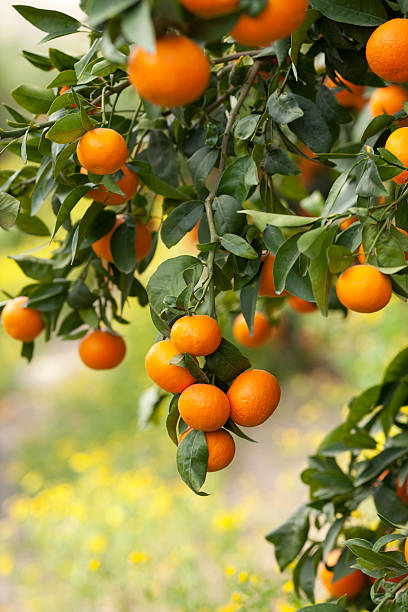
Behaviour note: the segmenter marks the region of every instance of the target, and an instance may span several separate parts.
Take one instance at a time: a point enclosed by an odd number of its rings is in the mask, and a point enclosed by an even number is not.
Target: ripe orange
[[[214,385],[197,383],[187,387],[182,393],[178,402],[178,406],[180,414],[183,419],[191,428],[207,432],[215,431],[221,428],[229,418],[230,414],[230,403],[226,394],[220,389]]]
[[[336,289],[337,295],[341,303],[350,310],[362,313],[372,313],[380,310],[386,306],[391,299],[392,291],[392,287],[390,279],[371,265],[354,265],[345,270],[338,279]]]
[[[164,340],[154,344],[148,352],[145,358],[145,365],[147,373],[152,380],[161,388],[171,393],[180,393],[196,381],[188,371],[180,366],[170,364],[171,359],[180,353],[170,340]]]
[[[248,46],[267,46],[273,42],[287,37],[301,25],[306,15],[308,4],[308,0],[291,0],[291,2],[282,2],[282,0],[268,0],[267,6],[257,17],[251,17],[245,14],[241,17],[236,25],[231,32],[232,37],[240,44]]]
[[[112,174],[118,171],[125,163],[128,157],[128,148],[125,140],[119,133],[112,129],[108,128],[98,128],[87,131],[81,138],[77,146],[77,156],[80,163],[85,169],[97,175]]]
[[[146,225],[138,221],[136,224],[136,231],[135,246],[136,260],[140,261],[146,257],[150,251],[152,246],[152,239],[151,234]],[[113,258],[110,245],[112,236],[117,227],[123,223],[125,219],[123,215],[116,215],[116,222],[113,228],[103,237],[92,244],[92,248],[99,257],[113,264]]]
[[[364,106],[366,102],[364,98],[365,87],[363,86],[354,84],[344,79],[343,77],[339,76],[339,79],[346,87],[335,94],[335,96],[340,105],[346,108],[354,108],[360,111]],[[337,87],[339,86],[328,77],[325,81],[325,85],[330,88]]]
[[[402,87],[395,85],[382,88],[377,88],[370,97],[370,108],[372,116],[376,117],[383,114],[387,114],[392,115],[403,109],[403,103],[408,100],[408,91]]]
[[[120,364],[125,357],[126,349],[126,345],[122,336],[113,334],[106,330],[94,330],[85,336],[81,341],[79,345],[79,354],[81,359],[85,365],[92,369],[99,370],[105,370],[114,368]]]
[[[407,19],[397,18],[388,21],[378,27],[371,35],[367,43],[366,50],[366,56],[369,67],[376,74],[385,80],[395,83],[404,83],[408,81],[408,23]]]
[[[208,61],[204,52],[196,43],[184,36],[169,35],[156,41],[156,53],[150,53],[140,47],[134,47],[129,57],[128,64],[128,72],[131,83],[141,97],[155,104],[162,106],[180,106],[188,104],[199,98],[207,88],[210,77],[210,69]]]
[[[262,270],[261,277],[260,287],[259,291],[259,295],[267,297],[283,297],[288,295],[287,291],[283,291],[279,296],[276,292],[273,274],[273,269],[275,257],[270,252],[265,258]]]
[[[404,166],[408,166],[408,127],[401,127],[392,132],[386,141],[385,148],[391,152]],[[400,185],[405,184],[408,180],[408,171],[406,169],[392,179],[393,181]]]
[[[239,4],[239,0],[180,0],[181,4],[192,13],[205,17],[212,17],[228,13],[237,9]]]
[[[272,414],[279,404],[281,391],[279,384],[275,376],[264,370],[252,369],[241,373],[233,382],[227,394],[231,405],[231,418],[236,424],[247,427],[251,427],[259,425],[266,421]]]
[[[29,298],[25,296],[19,296],[9,301],[3,309],[1,315],[1,319],[5,330],[9,335],[18,340],[25,342],[30,342],[36,338],[43,330],[44,326],[40,311],[30,308],[24,307]]]
[[[341,231],[344,231],[345,230],[353,224],[358,221],[358,217],[354,217],[356,216],[349,218],[339,222],[339,224]]]
[[[289,296],[288,302],[291,308],[297,312],[302,313],[309,313],[314,312],[318,309],[315,303],[307,301],[295,296]]]
[[[404,504],[408,505],[408,478],[406,478],[401,484],[401,482],[398,476],[396,482],[396,492],[398,497],[402,500]]]
[[[124,175],[117,183],[118,186],[125,195],[113,194],[113,192],[110,196],[108,190],[102,185],[98,185],[98,187],[89,191],[86,196],[97,202],[103,202],[107,205],[121,205],[133,197],[136,193],[139,182],[137,174],[131,170],[124,164],[120,169]],[[80,173],[87,174],[86,169],[82,168]]]
[[[257,311],[255,314],[253,332],[251,335],[243,314],[239,314],[235,319],[233,326],[233,334],[236,341],[245,346],[251,348],[259,347],[267,343],[270,338],[272,332],[272,328],[267,317],[264,313]]]
[[[367,578],[364,573],[359,570],[355,570],[346,576],[334,582],[333,579],[334,569],[341,555],[341,550],[337,549],[330,552],[327,556],[325,564],[321,564],[320,569],[320,576],[324,585],[332,597],[337,599],[346,594],[348,599],[354,599],[363,590],[367,582]]]
[[[171,330],[171,340],[180,353],[189,353],[195,356],[204,356],[209,355],[215,352],[221,343],[222,335],[221,329],[216,320],[207,315],[194,315],[192,316],[185,316],[177,320],[174,324]]]
[[[208,459],[207,472],[213,472],[221,470],[227,467],[233,460],[235,453],[235,444],[231,435],[225,429],[219,429],[215,431],[205,433],[206,440],[209,454]],[[188,428],[180,437],[179,444],[192,429]]]

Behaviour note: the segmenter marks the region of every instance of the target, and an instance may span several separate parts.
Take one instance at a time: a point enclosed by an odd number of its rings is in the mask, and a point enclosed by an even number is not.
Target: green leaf
[[[333,228],[326,230],[323,241],[318,240],[317,242],[321,248],[320,254],[311,261],[309,268],[309,274],[315,299],[318,306],[323,315],[327,317],[328,311],[328,301],[331,277],[328,260],[327,251],[334,241],[335,236],[338,231],[338,227],[331,227]]]
[[[267,105],[269,113],[272,119],[281,125],[288,124],[299,118],[303,117],[304,112],[299,105],[295,95],[290,93],[283,93],[280,95],[276,90],[269,99]]]
[[[387,14],[381,0],[311,0],[311,6],[319,11],[328,18],[340,22],[363,26],[380,26],[387,18]]]
[[[376,117],[370,121],[363,134],[361,138],[361,142],[364,143],[368,139],[384,129],[393,123],[395,117],[385,114]]]
[[[330,151],[333,143],[333,138],[328,126],[323,117],[320,108],[309,99],[295,94],[291,94],[296,101],[298,106],[302,109],[303,113],[302,117],[291,122],[289,126],[290,130],[311,150],[318,153],[322,153]]]
[[[162,240],[167,247],[170,248],[176,244],[184,237],[186,233],[192,230],[202,216],[204,209],[203,203],[199,201],[191,201],[181,204],[176,208],[175,208],[165,220],[161,229],[161,236]]]
[[[69,159],[76,149],[76,144],[77,143],[73,142],[64,147],[56,156],[55,160],[53,160],[54,164],[54,174],[53,172],[54,179],[58,179],[57,178],[59,174],[65,167]]]
[[[328,251],[329,265],[330,273],[337,274],[344,271],[348,267],[350,266],[354,259],[354,255],[347,247],[335,244],[329,247]]]
[[[166,183],[159,178],[149,173],[141,173],[140,171],[139,176],[145,185],[155,193],[172,199],[181,200],[187,200],[188,198],[187,194],[183,191],[172,186]]]
[[[33,357],[34,351],[34,342],[32,341],[30,342],[23,342],[21,350],[21,357],[25,358],[26,359],[28,363],[30,363]]]
[[[222,247],[239,257],[254,260],[258,258],[258,254],[253,248],[245,239],[240,236],[232,234],[225,234],[221,239],[221,243]]]
[[[85,72],[87,67],[90,63],[99,49],[101,42],[99,38],[96,38],[87,52],[75,65],[74,68],[76,76],[78,83],[82,83],[81,79]]]
[[[361,197],[370,197],[387,196],[388,193],[382,182],[375,162],[371,159],[369,159],[365,169],[356,187],[356,193]]]
[[[59,87],[67,85],[68,86],[72,86],[77,84],[77,79],[75,71],[70,69],[59,73],[48,85],[48,89],[51,89],[55,87]],[[51,114],[51,107],[48,113]]]
[[[88,8],[87,12],[88,14],[87,23],[91,26],[97,26],[107,20],[119,15],[134,4],[134,0],[115,0],[115,3],[110,0],[99,0],[96,2],[92,2]]]
[[[302,234],[298,239],[297,245],[300,252],[304,254],[311,259],[314,259],[320,255],[323,247],[326,241],[327,235],[327,227],[318,227]]]
[[[208,42],[214,42],[218,41],[230,32],[237,22],[239,18],[239,13],[235,12],[230,14],[224,15],[211,19],[204,18],[202,19],[196,18],[191,24],[189,31],[190,36],[195,39]]]
[[[279,294],[284,291],[287,277],[290,271],[299,257],[298,240],[298,234],[295,234],[280,246],[276,254],[273,269],[273,273],[276,292]]]
[[[58,71],[62,72],[61,71],[73,69],[75,64],[78,60],[78,58],[70,55],[58,49],[54,48],[49,48],[49,56],[52,63]]]
[[[229,418],[225,424],[224,424],[223,428],[235,434],[236,436],[253,443],[257,443],[257,442],[244,433],[233,421]]]
[[[49,236],[50,232],[45,224],[40,218],[23,213],[20,213],[17,218],[16,224],[18,228],[22,231],[27,234],[38,236]]]
[[[172,397],[169,408],[169,412],[166,421],[166,426],[169,437],[173,441],[176,446],[178,446],[177,426],[180,416],[178,406],[178,400],[181,395],[177,394]]]
[[[34,114],[40,114],[47,113],[50,106],[55,97],[53,92],[47,89],[41,87],[24,85],[21,85],[11,91],[12,98],[23,108]]]
[[[256,115],[252,114],[254,115],[249,115],[239,120],[236,124],[234,130],[234,135],[236,139],[243,140],[247,140],[251,138],[255,132],[260,119],[260,115]]]
[[[259,291],[259,287],[261,278],[259,274],[258,277],[250,284],[243,287],[240,292],[240,303],[241,311],[244,317],[247,324],[249,330],[251,335],[253,333],[255,316]]]
[[[214,167],[218,158],[218,151],[207,146],[199,148],[188,160],[188,167],[191,173],[194,184],[197,190],[201,190],[205,188],[206,182],[211,171]]]
[[[151,277],[147,286],[147,290],[151,307],[155,312],[159,314],[165,309],[165,305],[164,301],[167,296],[178,296],[188,284],[185,279],[185,274],[188,270],[193,273],[194,281],[198,282],[203,270],[203,265],[200,260],[194,257],[186,255],[184,255],[170,259],[162,263]]]
[[[19,212],[20,204],[19,200],[18,200],[9,194],[4,192],[0,192],[0,227],[5,229],[9,229],[13,227],[16,222],[17,216]]]
[[[117,268],[122,272],[129,274],[136,268],[136,254],[135,250],[136,230],[134,222],[129,223],[126,221],[116,228],[112,235],[110,243],[113,260]]]
[[[247,197],[250,187],[258,184],[258,174],[257,167],[251,156],[244,156],[233,162],[223,173],[217,193],[217,195],[228,195],[243,203]]]
[[[68,217],[70,213],[83,196],[84,197],[89,190],[90,187],[80,186],[73,189],[66,197],[62,203],[60,207],[58,212],[54,229],[52,235],[52,239],[58,230],[64,222]]]
[[[57,120],[55,124],[49,129],[46,135],[46,138],[56,143],[65,144],[71,143],[79,139],[83,135],[85,131],[83,127],[82,120],[80,112],[74,112],[66,115]],[[99,123],[94,119],[90,118],[91,123],[95,128]]]
[[[287,228],[306,227],[321,219],[321,217],[308,217],[292,215],[287,215],[271,213],[267,213],[255,210],[241,210],[240,213],[245,214],[252,218],[259,229],[263,231],[268,225],[273,226]]]
[[[339,605],[331,603],[325,603],[321,604],[317,604],[309,606],[309,605],[298,610],[298,612],[349,612],[345,608]]]
[[[44,71],[48,71],[52,69],[53,65],[51,61],[48,56],[34,53],[27,51],[23,50],[22,54],[31,64],[40,69]]]
[[[286,152],[281,149],[269,149],[264,162],[264,169],[265,173],[271,176],[275,174],[280,174],[290,176],[294,176],[300,174],[300,170],[289,157]]]
[[[401,351],[393,360],[388,366],[384,376],[383,382],[384,384],[398,381],[403,378],[407,374],[408,370],[408,348]]]
[[[237,347],[224,338],[223,338],[219,347],[215,352],[206,358],[206,365],[209,372],[215,375],[221,380],[225,382],[230,382],[245,370],[251,367],[249,360],[241,354]]]
[[[204,483],[206,478],[208,459],[208,448],[204,432],[195,430],[192,430],[185,436],[178,447],[177,454],[177,466],[180,476],[190,489],[199,494],[201,488]]]
[[[70,290],[67,297],[67,303],[73,308],[78,310],[90,308],[98,296],[91,293],[91,292],[85,283],[79,278],[73,285]]]
[[[245,226],[245,217],[239,214],[238,213],[241,208],[239,202],[230,196],[226,195],[222,195],[215,198],[213,205],[214,217],[214,222],[217,234],[221,236],[227,233],[240,234]]]
[[[55,35],[61,35],[73,33],[77,31],[82,24],[76,19],[59,11],[49,10],[23,5],[13,5],[13,8],[25,19],[40,30]]]
[[[82,243],[85,237],[88,236],[90,229],[97,218],[103,209],[104,205],[103,203],[93,202],[89,208],[85,212],[76,228],[72,241],[71,249],[72,255],[71,262],[71,266],[76,256],[82,245]]]
[[[139,47],[143,48],[150,53],[154,53],[156,49],[156,40],[154,28],[151,16],[150,6],[147,0],[142,0],[139,4],[122,15],[122,31],[126,39],[131,43],[136,43]]]
[[[316,104],[321,111],[324,118],[328,123],[335,123],[340,124],[352,122],[352,117],[346,109],[338,103],[337,99],[330,89],[324,86],[319,87],[316,99]]]
[[[19,255],[17,256],[10,256],[10,259],[14,260],[18,265],[26,276],[42,282],[52,281],[54,273],[52,263],[50,260],[37,258],[27,255]]]
[[[267,535],[265,539],[275,545],[275,555],[281,572],[295,559],[302,549],[306,541],[309,529],[309,510],[306,506],[302,506],[292,514],[287,521],[278,528]]]

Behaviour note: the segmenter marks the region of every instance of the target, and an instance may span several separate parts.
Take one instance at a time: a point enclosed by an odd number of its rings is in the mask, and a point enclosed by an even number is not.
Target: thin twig
[[[236,59],[238,59],[243,56],[254,56],[259,55],[260,51],[261,50],[253,50],[249,51],[244,51],[235,53],[218,58],[214,58],[212,59],[212,63],[217,64],[228,63],[226,62],[232,61]],[[271,55],[273,55],[273,52],[271,52]]]

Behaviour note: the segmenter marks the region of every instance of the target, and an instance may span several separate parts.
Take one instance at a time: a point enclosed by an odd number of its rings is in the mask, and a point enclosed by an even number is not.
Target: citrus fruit
[[[85,169],[97,175],[112,174],[118,171],[125,163],[128,157],[128,149],[125,139],[116,131],[109,128],[97,128],[87,131],[81,138],[77,146],[77,156],[80,163]]]
[[[125,195],[123,195],[112,193],[109,196],[109,193],[105,186],[99,185],[94,189],[90,190],[87,194],[87,196],[97,202],[102,202],[108,205],[121,205],[133,197],[136,193],[139,181],[136,173],[131,170],[124,164],[120,169],[124,176],[117,181],[117,185]],[[85,169],[81,168],[81,173],[88,173]]]
[[[358,221],[358,217],[354,217],[356,216],[349,218],[339,222],[339,224],[341,231],[345,231],[347,229],[356,222]]]
[[[336,93],[335,96],[340,105],[346,108],[354,108],[360,111],[364,106],[366,102],[364,98],[365,87],[363,86],[352,83],[339,76],[339,81],[344,84],[344,88]],[[329,78],[325,79],[325,85],[330,88],[338,87],[340,86]]]
[[[367,43],[366,50],[366,56],[369,67],[376,74],[385,80],[395,83],[403,83],[408,81],[408,23],[407,19],[397,18],[388,21],[378,27],[371,35]]]
[[[231,35],[238,43],[248,46],[267,46],[273,42],[287,37],[302,24],[305,17],[308,6],[308,0],[293,0],[290,2],[282,2],[282,0],[269,0],[266,8],[255,17],[251,17],[246,14],[242,15],[235,27],[231,30]]]
[[[79,354],[81,359],[85,365],[92,369],[99,370],[105,370],[114,368],[120,364],[125,357],[126,349],[126,345],[121,335],[114,334],[106,330],[94,330],[87,334],[81,341],[79,345]]]
[[[220,327],[216,320],[207,315],[193,315],[191,316],[185,316],[177,320],[174,324],[171,330],[171,340],[180,353],[189,353],[196,356],[205,356],[211,354],[216,351],[221,342],[222,334]]]
[[[333,598],[337,599],[346,594],[348,599],[354,599],[363,590],[367,583],[367,579],[364,573],[359,570],[350,571],[351,573],[333,582],[334,569],[341,555],[341,550],[337,549],[330,552],[327,556],[325,564],[321,564],[320,569],[320,576],[323,583],[327,590]]]
[[[362,265],[366,263],[366,256],[364,251],[364,247],[362,243],[361,243],[358,250],[358,259]]]
[[[44,323],[40,312],[34,309],[25,307],[29,297],[23,296],[19,296],[9,301],[3,309],[1,315],[2,322],[5,330],[9,335],[18,340],[25,342],[31,342],[40,334],[44,327]]]
[[[208,459],[207,472],[213,472],[221,470],[227,467],[233,460],[235,453],[235,443],[231,435],[225,429],[219,429],[215,431],[205,433],[206,440],[209,454]],[[179,445],[192,429],[190,428],[180,435]]]
[[[376,117],[383,114],[392,115],[403,109],[403,103],[408,100],[408,92],[404,88],[397,85],[392,85],[390,86],[376,89],[371,96],[369,101],[371,113],[373,117]]]
[[[267,316],[263,312],[256,311],[254,319],[253,333],[251,334],[243,314],[239,314],[235,319],[233,326],[233,334],[236,341],[245,346],[251,348],[259,347],[267,343],[271,335],[272,329]]]
[[[181,4],[192,13],[205,17],[212,17],[228,13],[237,9],[239,5],[239,0],[180,0]]]
[[[289,296],[288,302],[291,308],[295,311],[301,313],[309,313],[314,312],[318,309],[315,303],[304,300],[296,296]]]
[[[150,378],[161,388],[171,393],[180,393],[196,381],[189,372],[180,366],[170,364],[171,359],[180,353],[174,346],[170,340],[164,340],[154,344],[148,352],[145,358],[145,364],[146,370]]]
[[[178,402],[178,406],[180,414],[183,419],[191,428],[207,432],[219,430],[228,419],[230,415],[230,404],[227,395],[220,389],[214,385],[197,383],[190,386],[183,391]]]
[[[152,239],[151,234],[147,227],[142,222],[136,221],[136,231],[135,246],[136,260],[140,261],[146,257],[150,251],[152,246]],[[92,248],[96,255],[113,264],[113,258],[110,245],[112,236],[117,227],[125,221],[124,215],[116,215],[116,222],[113,228],[103,237],[92,244]]]
[[[227,393],[231,408],[231,419],[238,425],[249,427],[260,425],[270,417],[279,404],[281,391],[279,384],[275,376],[264,370],[252,369],[241,373],[233,382]]]
[[[399,478],[400,477],[397,477],[396,484],[396,492],[398,497],[402,500],[404,504],[408,505],[408,478],[406,478],[402,483]]]
[[[378,311],[385,307],[391,299],[392,291],[392,287],[390,279],[371,265],[354,265],[344,271],[337,280],[336,290],[338,298],[343,305],[351,310],[362,313],[370,313]]]
[[[207,88],[210,77],[210,69],[208,61],[204,52],[196,43],[184,36],[169,35],[156,41],[156,50],[153,54],[137,46],[133,48],[129,57],[128,66],[128,72],[130,81],[141,97],[155,104],[162,106],[180,106],[189,104],[199,98]]]
[[[392,132],[386,141],[385,148],[393,154],[404,166],[408,166],[408,127],[401,127]],[[406,183],[408,180],[408,171],[406,169],[392,179],[393,181],[400,185]]]
[[[276,292],[274,280],[273,271],[275,257],[270,252],[264,260],[261,276],[261,280],[260,284],[259,295],[267,297],[283,297],[289,294],[285,291],[278,295]]]

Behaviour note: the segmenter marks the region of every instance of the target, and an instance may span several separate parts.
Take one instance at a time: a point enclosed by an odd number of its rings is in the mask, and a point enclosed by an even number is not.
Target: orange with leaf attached
[[[233,460],[235,453],[235,443],[231,435],[225,429],[219,429],[215,431],[205,433],[208,450],[208,457],[207,472],[213,472],[221,470],[227,467]],[[180,445],[182,441],[193,429],[189,428],[180,436],[179,445]]]
[[[180,353],[170,340],[164,340],[154,344],[148,352],[145,358],[145,365],[147,373],[152,380],[161,388],[171,393],[180,393],[195,382],[195,380],[188,370],[180,366],[171,364],[170,361]]]
[[[333,581],[335,567],[341,555],[341,549],[337,549],[330,552],[327,556],[325,564],[321,564],[320,569],[320,577],[327,590],[333,598],[337,599],[345,595],[350,600],[358,596],[367,584],[367,578],[365,574],[359,570],[355,570],[342,578],[335,581]]]
[[[104,236],[92,244],[92,248],[96,255],[112,264],[114,262],[111,250],[111,242],[112,236],[117,227],[124,223],[125,219],[124,215],[117,215],[114,227]],[[147,227],[142,222],[136,221],[136,235],[134,245],[135,247],[136,261],[140,261],[148,255],[152,247],[152,238],[151,233]]]

